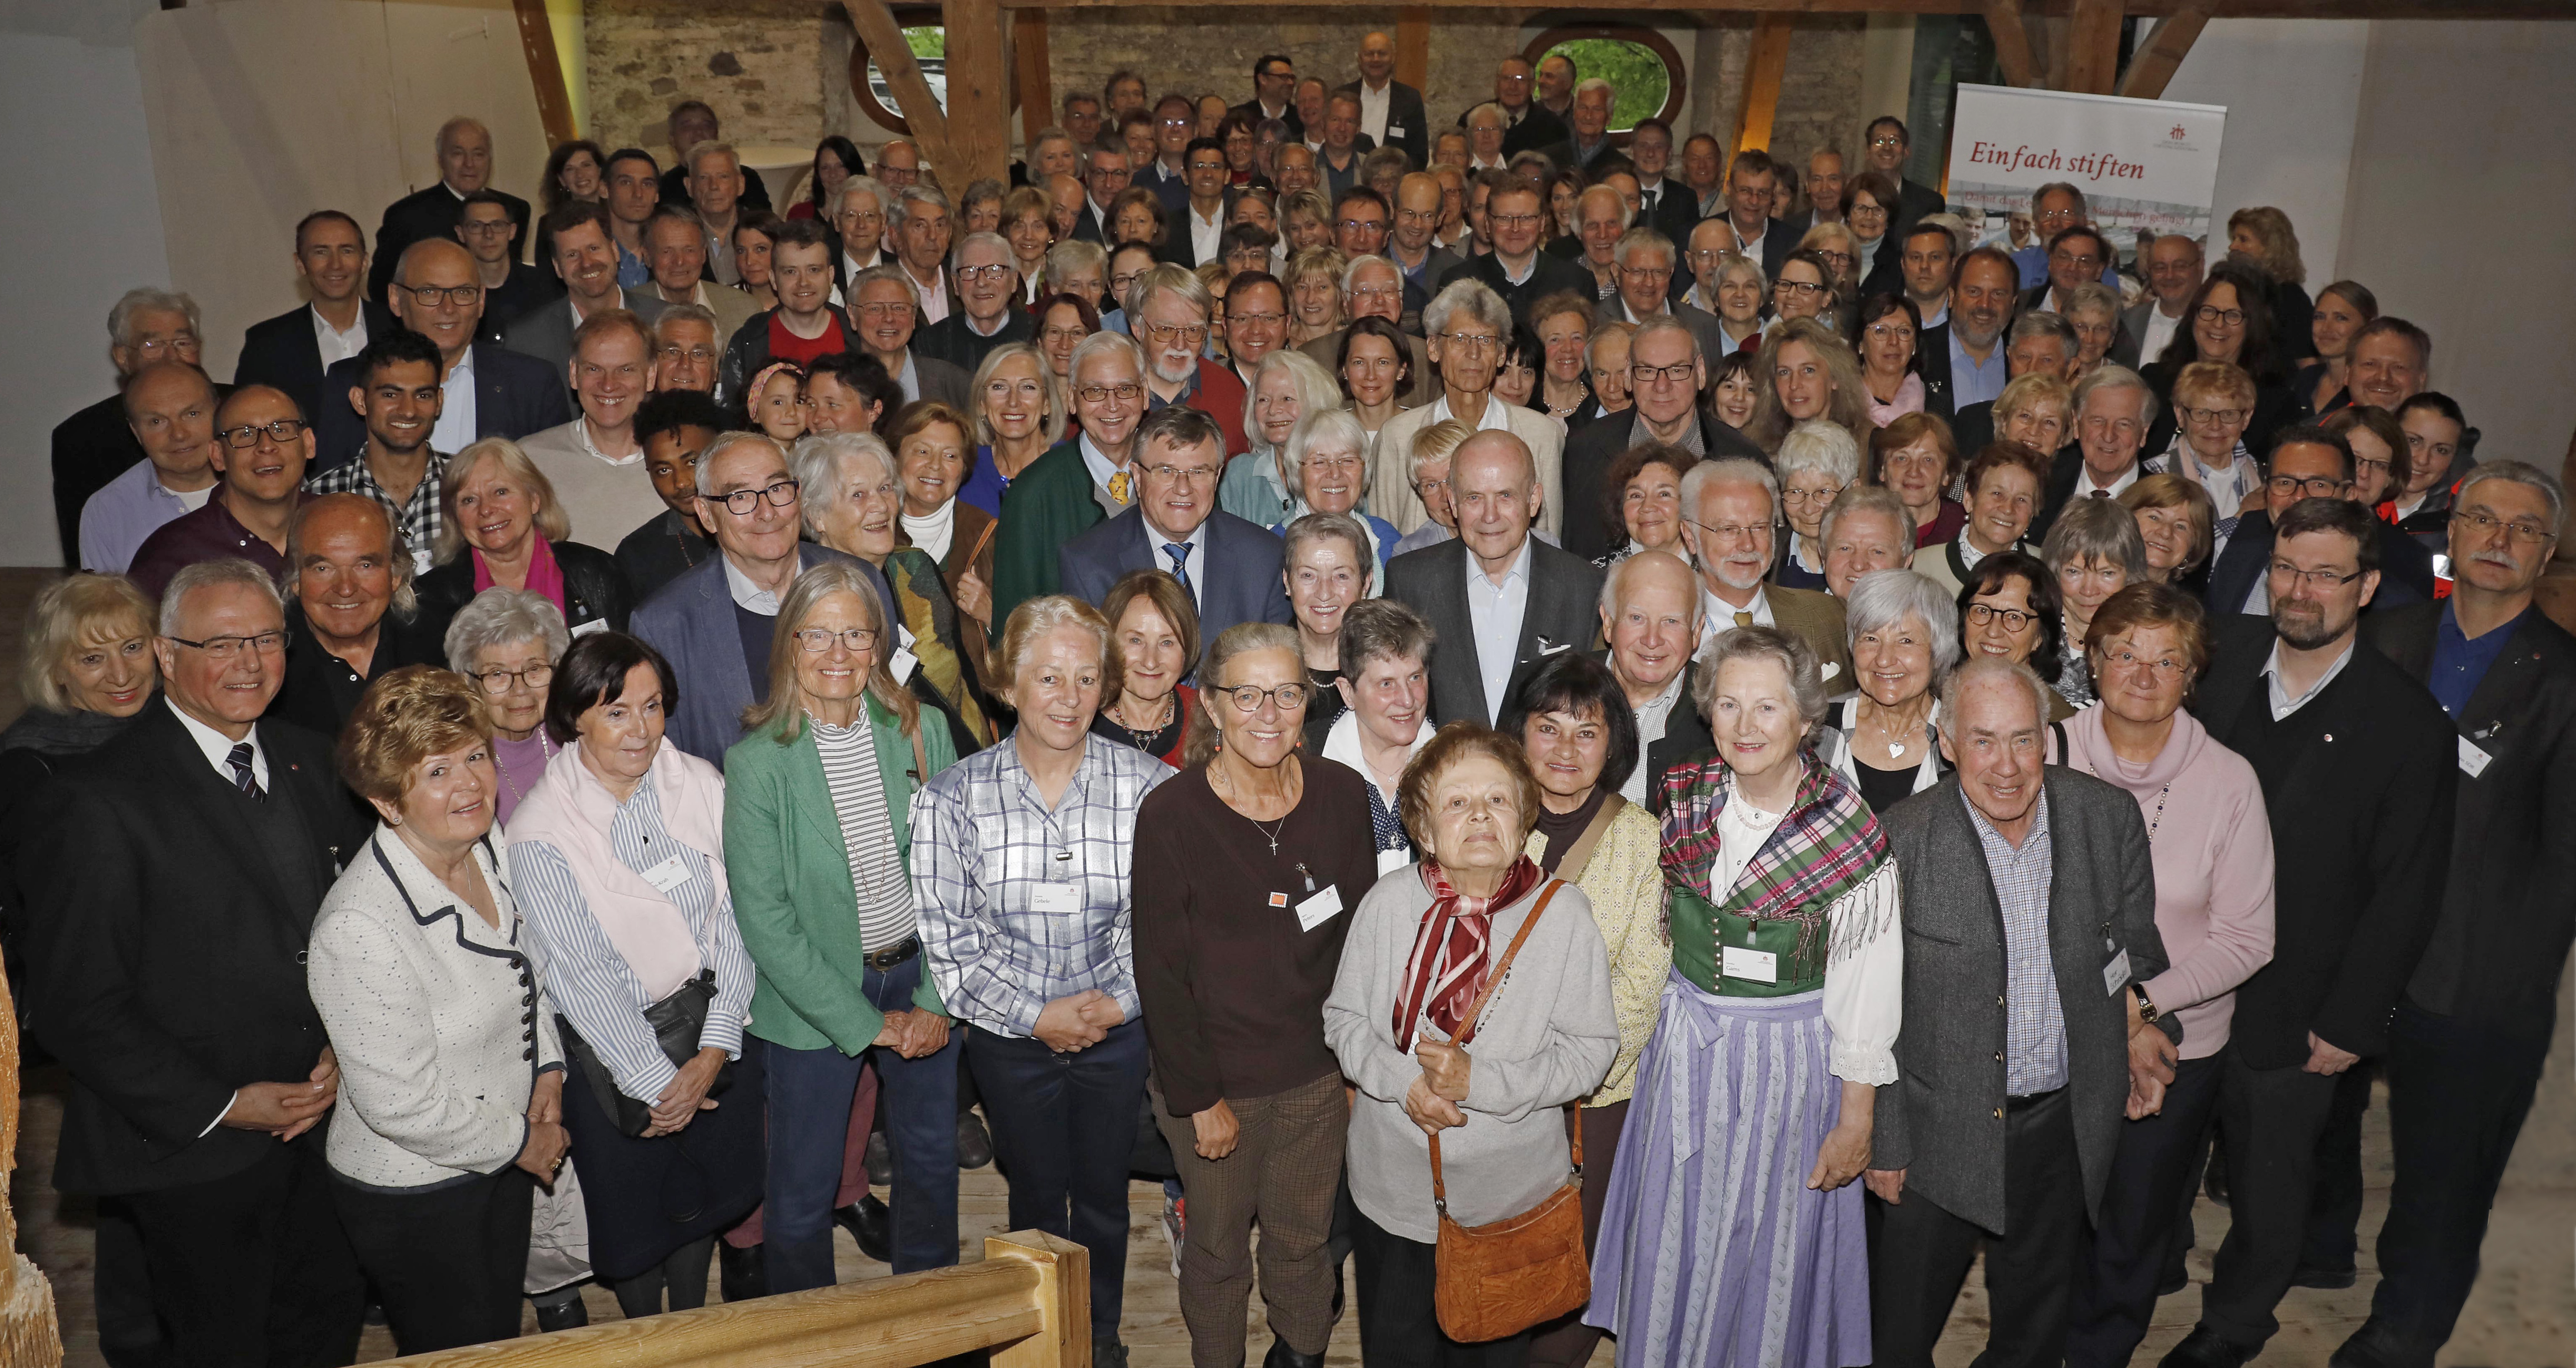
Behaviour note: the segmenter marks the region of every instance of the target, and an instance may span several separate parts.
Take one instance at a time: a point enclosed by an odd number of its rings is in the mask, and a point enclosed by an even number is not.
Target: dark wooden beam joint
[[[2206,7],[2184,9],[2160,20],[2137,52],[2120,81],[2117,93],[2128,98],[2159,99],[2210,18]]]

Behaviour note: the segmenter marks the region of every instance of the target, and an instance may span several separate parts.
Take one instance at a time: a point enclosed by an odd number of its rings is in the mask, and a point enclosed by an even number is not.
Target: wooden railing
[[[1087,1253],[1083,1247],[1039,1232],[1023,1231],[987,1238],[983,1263],[616,1322],[387,1361],[410,1368],[909,1368],[973,1350],[991,1347],[993,1368],[1090,1368]]]

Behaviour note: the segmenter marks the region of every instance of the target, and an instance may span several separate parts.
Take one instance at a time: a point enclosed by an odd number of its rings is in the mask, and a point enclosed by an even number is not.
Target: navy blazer
[[[385,209],[371,256],[367,293],[372,300],[383,302],[403,251],[418,240],[452,236],[461,215],[463,198],[440,181],[435,182],[392,203]],[[511,221],[518,230],[511,256],[513,261],[523,258],[532,242],[532,210],[527,200],[497,189]]]
[[[562,371],[548,367],[543,361],[479,340],[470,348],[476,395],[476,439],[499,437],[515,440],[570,421],[575,416]],[[366,438],[363,420],[344,399],[339,404],[324,403],[315,422],[316,450],[311,473],[332,469],[355,458]],[[336,363],[323,377],[324,392],[343,394],[359,385],[358,357]]]
[[[261,384],[279,388],[297,400],[309,422],[315,422],[332,397],[324,391],[324,372],[310,305],[300,305],[286,313],[252,324],[246,331],[236,367],[234,386]],[[384,338],[400,326],[385,307],[371,300],[362,300],[362,315],[369,341]],[[344,395],[339,406],[348,407]]]
[[[1202,646],[1210,646],[1227,628],[1246,622],[1292,623],[1283,577],[1284,539],[1247,520],[1219,510],[1199,529],[1205,541],[1201,584],[1196,585]],[[1138,507],[1129,509],[1091,528],[1058,549],[1060,591],[1099,606],[1120,577],[1138,569],[1170,569],[1170,559],[1159,551]]]
[[[1388,563],[1386,596],[1411,606],[1433,626],[1436,642],[1429,662],[1432,718],[1439,723],[1469,719],[1488,726],[1501,711],[1501,701],[1487,699],[1468,597],[1469,553],[1465,541],[1454,538],[1395,557]],[[1507,695],[1524,673],[1543,658],[1569,649],[1589,651],[1601,635],[1598,603],[1604,572],[1576,555],[1533,538],[1529,542],[1529,582]]]
[[[2257,579],[2267,575],[2275,541],[2273,524],[2267,511],[2258,510],[2244,515],[2210,572],[2203,602],[2211,615],[2222,618],[2238,616]],[[2430,603],[2436,596],[2431,552],[2395,526],[2375,519],[2380,535],[2380,583],[2363,612],[2366,617],[2385,610]]]
[[[756,700],[751,671],[743,652],[739,626],[722,555],[718,553],[671,581],[632,612],[630,633],[658,649],[670,663],[679,685],[677,704],[667,710],[666,740],[722,769],[727,751],[744,736],[741,713]],[[859,565],[879,595],[888,621],[902,621],[882,574],[873,565],[813,543],[799,543],[799,572],[831,560]]]
[[[1922,331],[1917,342],[1917,369],[1925,384],[1925,411],[1952,422],[1957,417],[1952,385],[1953,379],[1949,345],[1951,324],[1946,321]],[[1973,459],[1972,454],[1962,449],[1962,460]]]

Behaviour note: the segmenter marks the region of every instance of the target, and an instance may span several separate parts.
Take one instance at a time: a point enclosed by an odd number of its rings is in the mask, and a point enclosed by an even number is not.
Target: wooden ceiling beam
[[[2039,84],[2040,70],[2028,30],[2023,22],[2021,0],[1983,0],[1982,12],[1996,49],[1998,65],[2007,85],[2028,88]]]
[[[2111,94],[2118,74],[2118,52],[2124,18],[2122,0],[2077,0],[2074,11],[2066,24],[2059,64],[2060,78],[2055,87],[2070,93]]]
[[[2204,8],[2182,10],[2159,21],[2132,59],[2129,69],[2122,77],[2116,92],[2123,97],[2153,99],[2161,95],[2208,21],[2208,10]]]
[[[910,138],[926,161],[943,172],[962,165],[950,139],[946,114],[930,89],[886,0],[841,0],[842,6],[893,93],[898,112],[907,122]]]

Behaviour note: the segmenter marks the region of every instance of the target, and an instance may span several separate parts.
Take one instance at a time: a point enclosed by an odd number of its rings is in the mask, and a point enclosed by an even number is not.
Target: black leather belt
[[[921,947],[917,936],[910,936],[894,947],[865,955],[864,962],[868,968],[881,972],[889,970],[911,959],[920,952]]]

